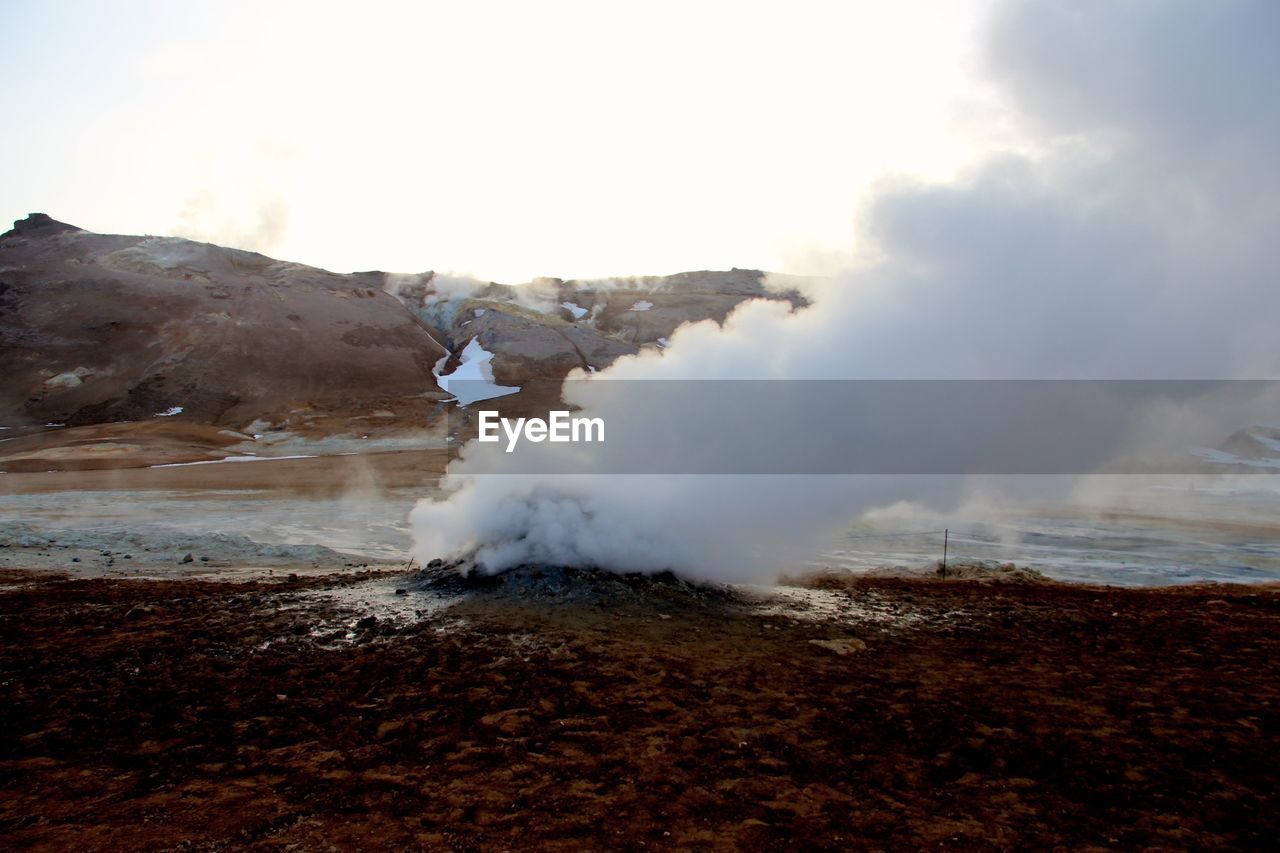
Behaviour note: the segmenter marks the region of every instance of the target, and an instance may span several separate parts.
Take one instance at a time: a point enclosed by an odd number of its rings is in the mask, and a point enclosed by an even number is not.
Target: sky
[[[19,2],[0,0],[0,72],[5,79],[0,220],[36,211],[100,232],[177,234],[337,270],[446,271],[513,283],[542,275],[582,278],[738,267],[824,274],[844,265],[853,250],[860,205],[875,186],[949,180],[994,152],[1025,148],[1025,138],[976,66],[976,38],[990,9],[987,0],[806,3],[320,3]]]

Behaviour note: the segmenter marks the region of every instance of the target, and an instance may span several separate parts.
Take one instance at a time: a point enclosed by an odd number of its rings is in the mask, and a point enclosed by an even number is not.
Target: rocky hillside
[[[664,277],[642,277],[601,280],[569,280],[542,278],[518,286],[444,279],[432,273],[388,277],[388,289],[450,345],[452,352],[459,352],[474,338],[492,357],[493,380],[500,385],[521,385],[533,379],[560,379],[573,368],[595,371],[646,346],[662,348],[678,326],[710,318],[720,323],[740,302],[750,298],[784,299],[803,305],[799,292],[778,293],[766,288],[761,271],[737,270],[688,272]]]
[[[64,423],[70,426],[149,419],[166,412],[209,424],[239,425],[301,407],[335,412],[392,406],[407,399],[442,397],[431,370],[447,350],[419,320],[382,289],[382,275],[340,275],[247,252],[175,238],[99,235],[34,214],[0,237],[0,355],[5,367],[0,413],[4,425]]]
[[[377,271],[338,274],[253,253],[178,238],[97,234],[33,213],[0,237],[0,358],[6,370],[0,388],[0,471],[6,456],[40,453],[28,463],[43,466],[49,446],[152,439],[204,446],[215,433],[223,445],[273,430],[313,436],[419,431],[451,405],[447,379],[478,353],[485,361],[462,372],[515,388],[537,379],[559,380],[573,368],[596,370],[645,347],[662,347],[679,324],[706,319],[720,320],[747,298],[801,298],[765,290],[761,272],[740,270],[600,281],[539,280],[516,286],[459,279],[428,273],[405,275]],[[502,405],[538,408],[547,402],[514,395]]]

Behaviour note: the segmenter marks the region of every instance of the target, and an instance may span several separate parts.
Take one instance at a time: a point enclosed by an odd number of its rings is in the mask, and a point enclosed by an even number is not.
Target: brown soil
[[[383,489],[412,486],[425,488],[439,479],[448,463],[449,450],[398,451],[341,456],[273,460],[259,463],[80,471],[61,471],[7,474],[0,483],[0,494],[28,494],[65,491],[125,490],[130,491],[163,490],[211,491],[233,489],[299,497],[343,494],[352,488],[353,483],[367,482],[373,487]]]
[[[409,628],[367,627],[353,644],[333,644],[307,634],[325,615],[322,604],[279,610],[304,587],[352,582],[334,579],[244,583],[76,581],[14,573],[0,599],[0,846],[58,849],[131,848],[556,848],[997,847],[1101,846],[1126,849],[1263,846],[1280,835],[1280,592],[1273,588],[1208,587],[1158,591],[878,579],[843,585],[835,594],[871,598],[925,618],[905,628],[807,623],[702,599],[672,616],[633,602],[611,608],[477,598]]]

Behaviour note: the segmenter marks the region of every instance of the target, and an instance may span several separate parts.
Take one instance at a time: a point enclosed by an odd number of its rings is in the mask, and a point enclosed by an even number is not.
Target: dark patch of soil
[[[299,592],[337,579],[247,583],[77,581],[10,574],[0,580],[0,846],[49,849],[274,847],[393,849],[857,847],[1258,847],[1280,836],[1280,595],[1273,589],[1106,590],[1055,585],[868,580],[830,594],[874,597],[931,617],[909,629],[798,622],[710,604],[672,613],[629,598],[613,605],[480,595],[428,622],[364,631],[351,646],[326,647],[309,636],[323,605],[299,606]],[[809,642],[847,638],[847,655]]]
[[[688,614],[691,608],[729,604],[741,600],[730,587],[689,583],[669,571],[656,574],[628,573],[623,574],[594,569],[546,565],[524,565],[494,575],[481,572],[468,561],[447,563],[435,559],[426,568],[416,572],[410,582],[410,586],[447,595],[471,595],[492,597],[505,602],[540,600],[545,604],[606,607],[639,606],[660,612]]]

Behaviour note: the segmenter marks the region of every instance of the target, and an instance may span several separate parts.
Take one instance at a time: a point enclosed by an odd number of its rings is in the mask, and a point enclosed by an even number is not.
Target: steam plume
[[[1275,325],[1280,309],[1275,273],[1280,266],[1280,111],[1271,86],[1280,76],[1280,58],[1267,37],[1280,30],[1280,7],[1266,2],[1058,3],[1020,0],[999,6],[987,32],[986,67],[1035,145],[1036,155],[993,157],[959,184],[900,187],[874,197],[866,209],[858,263],[846,273],[808,288],[812,306],[797,311],[780,302],[745,302],[723,324],[704,322],[679,328],[666,350],[621,359],[596,379],[865,378],[1275,378],[1280,371]],[[473,552],[490,571],[528,560],[588,564],[623,570],[673,569],[708,579],[764,579],[822,549],[830,532],[861,514],[906,499],[944,507],[963,493],[963,483],[903,477],[533,477],[514,470],[483,473],[474,457],[455,464],[447,478],[448,500],[421,502],[411,516],[421,558]],[[683,418],[717,417],[712,400]]]

